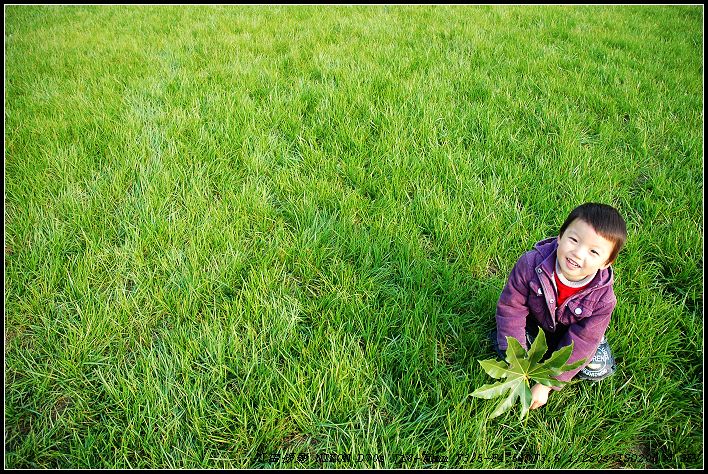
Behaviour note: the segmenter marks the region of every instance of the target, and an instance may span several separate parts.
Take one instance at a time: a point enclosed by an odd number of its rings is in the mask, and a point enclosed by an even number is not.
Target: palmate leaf
[[[554,352],[550,358],[543,363],[539,362],[547,350],[547,346],[544,332],[540,330],[536,338],[527,352],[515,338],[507,336],[506,362],[490,359],[479,362],[487,374],[496,379],[507,379],[493,384],[487,384],[474,391],[471,395],[480,398],[489,399],[507,395],[491,414],[489,418],[494,418],[507,412],[514,404],[517,398],[521,400],[521,419],[528,415],[531,402],[530,380],[551,387],[561,387],[567,383],[554,379],[565,372],[581,366],[585,362],[585,358],[572,364],[566,364],[572,353],[573,343]]]
[[[490,360],[478,361],[487,374],[496,379],[502,378],[506,376],[506,370],[508,369],[508,365],[504,361],[500,361],[492,359]]]
[[[507,398],[499,404],[495,410],[490,416],[490,418],[494,418],[508,411],[513,405],[517,397],[521,399],[522,404],[521,419],[525,416],[529,409],[531,402],[531,393],[527,382],[523,381],[516,383],[513,385]]]

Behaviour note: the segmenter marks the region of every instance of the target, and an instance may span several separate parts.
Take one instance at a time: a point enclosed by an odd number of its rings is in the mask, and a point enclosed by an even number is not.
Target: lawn
[[[703,6],[5,6],[5,467],[71,468],[422,467],[676,468],[703,467]],[[498,403],[469,396],[491,379],[476,362],[494,355],[486,335],[493,327],[496,301],[517,258],[539,240],[554,235],[571,209],[588,200],[616,205],[628,223],[629,238],[614,267],[618,302],[607,336],[618,364],[617,373],[600,383],[573,382],[522,421],[516,408],[500,418],[487,419]]]

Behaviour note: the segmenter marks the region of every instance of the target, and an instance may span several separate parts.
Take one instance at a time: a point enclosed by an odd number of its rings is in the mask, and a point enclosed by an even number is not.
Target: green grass
[[[703,463],[703,177],[703,7],[695,6],[125,7],[10,6],[5,8],[5,467],[57,468],[318,467],[701,467]],[[554,234],[571,209],[588,200],[616,205],[627,221],[630,237],[615,266],[618,303],[607,335],[618,363],[618,373],[599,384],[572,383],[523,423],[514,410],[499,419],[487,419],[496,404],[469,395],[489,379],[476,361],[493,355],[485,336],[493,326],[496,301],[515,260],[538,240]]]

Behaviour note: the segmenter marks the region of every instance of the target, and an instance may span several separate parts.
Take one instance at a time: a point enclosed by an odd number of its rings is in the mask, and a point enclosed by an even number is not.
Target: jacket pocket
[[[529,284],[528,305],[530,312],[539,317],[543,315],[547,312],[546,307],[546,301],[543,289],[538,283],[534,281],[530,281]]]
[[[542,289],[540,285],[540,284],[533,280],[529,282],[530,291],[530,295],[529,296],[533,295],[538,296],[542,296]]]
[[[591,316],[593,309],[593,305],[586,301],[582,300],[570,300],[567,304],[563,315],[561,315],[561,323],[568,325]]]

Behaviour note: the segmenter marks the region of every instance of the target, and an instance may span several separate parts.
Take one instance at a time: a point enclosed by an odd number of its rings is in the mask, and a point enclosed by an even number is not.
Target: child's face
[[[571,281],[579,281],[601,269],[605,269],[610,266],[609,257],[614,248],[614,243],[597,234],[591,225],[580,219],[575,219],[566,229],[562,236],[558,236],[558,244],[557,255],[560,268],[565,278]]]

